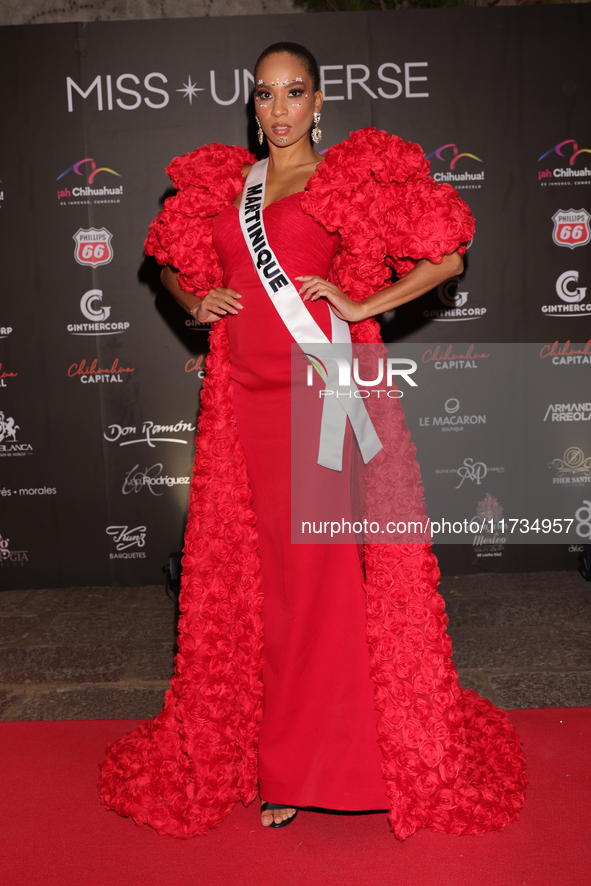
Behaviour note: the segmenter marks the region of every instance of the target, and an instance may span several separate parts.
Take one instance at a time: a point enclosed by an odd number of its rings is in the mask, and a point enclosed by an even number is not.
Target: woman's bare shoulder
[[[242,167],[241,173],[245,181],[247,177],[254,164],[247,164]]]

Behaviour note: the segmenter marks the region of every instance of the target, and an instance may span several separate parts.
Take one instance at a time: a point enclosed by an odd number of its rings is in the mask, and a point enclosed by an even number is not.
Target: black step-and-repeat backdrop
[[[253,60],[268,43],[286,39],[308,44],[321,63],[326,103],[322,114],[323,150],[362,126],[374,125],[420,143],[431,162],[434,179],[451,183],[470,204],[478,221],[463,277],[383,318],[386,339],[424,344],[424,360],[449,379],[449,396],[435,417],[453,426],[455,416],[487,416],[487,393],[499,382],[485,360],[476,358],[479,342],[540,342],[540,358],[557,373],[551,394],[531,396],[540,409],[527,409],[542,440],[550,427],[562,435],[552,449],[554,467],[542,464],[540,482],[559,481],[567,512],[580,513],[580,544],[589,541],[591,429],[591,395],[573,398],[571,382],[591,372],[591,346],[572,345],[591,339],[591,141],[588,48],[591,41],[591,10],[587,5],[549,8],[449,10],[226,18],[14,27],[0,29],[0,105],[4,131],[0,146],[0,237],[3,258],[0,315],[0,580],[4,588],[141,584],[161,581],[161,567],[182,542],[207,333],[168,298],[158,283],[158,268],[142,254],[146,227],[171,187],[163,170],[171,158],[209,141],[254,145],[249,112]],[[574,567],[577,544],[486,547],[481,539],[439,550],[447,572]],[[486,465],[477,446],[483,423],[468,421],[453,433],[458,458],[444,458],[447,467]],[[500,508],[493,472],[479,467],[466,474],[484,513]],[[461,372],[479,377],[468,404],[455,403],[452,384]]]

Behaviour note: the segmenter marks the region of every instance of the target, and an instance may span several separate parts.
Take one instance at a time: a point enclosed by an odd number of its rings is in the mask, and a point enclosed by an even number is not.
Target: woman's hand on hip
[[[230,314],[236,315],[243,307],[238,300],[242,297],[233,290],[224,288],[216,288],[209,291],[202,301],[196,313],[196,319],[200,322],[215,322]]]
[[[333,284],[321,277],[304,275],[294,278],[302,283],[300,294],[304,295],[304,301],[313,301],[323,298],[327,300],[336,316],[348,322],[358,322],[365,319],[365,313],[361,303],[351,299]]]

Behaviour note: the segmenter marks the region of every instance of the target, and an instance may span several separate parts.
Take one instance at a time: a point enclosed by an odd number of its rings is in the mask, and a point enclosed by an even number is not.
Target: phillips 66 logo
[[[576,210],[571,209],[567,211],[559,210],[551,217],[554,223],[554,227],[552,235],[554,243],[559,246],[563,246],[571,249],[585,245],[591,241],[591,231],[589,223],[591,216],[585,209]]]
[[[105,227],[98,229],[94,228],[86,229],[79,229],[73,237],[75,242],[74,258],[80,265],[96,267],[110,263],[113,258],[113,251],[111,243],[112,235]]]

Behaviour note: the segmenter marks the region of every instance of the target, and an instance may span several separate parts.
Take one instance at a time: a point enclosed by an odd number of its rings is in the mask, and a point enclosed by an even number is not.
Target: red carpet
[[[183,842],[162,836],[100,807],[96,793],[97,765],[107,743],[135,725],[136,721],[0,722],[0,754],[2,774],[0,826],[2,883],[12,886],[191,886],[368,886],[587,886],[591,883],[591,708],[516,710],[511,716],[525,744],[530,782],[526,804],[518,822],[501,832],[478,837],[453,837],[423,831],[401,844],[389,833],[384,815],[347,816],[301,813],[294,824],[277,832],[259,827],[257,806],[237,806],[221,827],[206,836]]]

